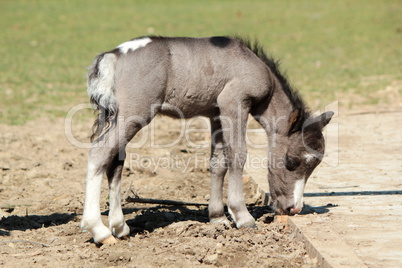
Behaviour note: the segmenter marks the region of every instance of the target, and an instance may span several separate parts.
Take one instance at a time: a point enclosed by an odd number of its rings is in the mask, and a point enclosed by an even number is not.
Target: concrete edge
[[[296,238],[304,242],[308,253],[313,258],[317,258],[319,264],[323,267],[368,267],[356,254],[351,247],[348,246],[340,237],[340,236],[331,230],[328,225],[329,223],[325,221],[318,215],[305,215],[301,216],[288,217],[288,223],[295,233]]]
[[[308,254],[312,258],[316,258],[319,266],[324,268],[337,267],[368,267],[342,239],[328,227],[328,222],[324,221],[319,215],[297,215],[299,216],[288,217],[288,224],[292,230],[295,236],[295,238],[304,243]],[[267,205],[270,194],[263,190],[251,176],[251,180],[258,186],[257,189],[262,195],[264,205]]]

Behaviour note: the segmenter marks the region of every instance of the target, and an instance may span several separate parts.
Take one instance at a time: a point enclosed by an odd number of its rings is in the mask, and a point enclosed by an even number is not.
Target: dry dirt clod
[[[216,263],[216,262],[218,259],[218,254],[211,254],[213,255],[209,255],[204,258],[204,263],[207,264],[212,264]]]
[[[251,177],[249,176],[244,176],[243,175],[242,180],[244,184],[248,183],[251,179]]]
[[[286,224],[288,223],[288,215],[276,215],[274,219],[275,222]]]
[[[221,243],[217,243],[216,246],[217,249],[221,249],[223,246],[223,244]]]

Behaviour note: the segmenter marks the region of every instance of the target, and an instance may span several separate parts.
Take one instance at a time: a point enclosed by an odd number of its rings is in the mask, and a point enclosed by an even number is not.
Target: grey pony
[[[228,171],[228,210],[237,228],[244,227],[255,227],[255,221],[246,208],[243,192],[242,175],[247,156],[246,127],[249,114],[253,116],[267,133],[269,142],[269,160],[268,173],[270,192],[274,207],[279,214],[296,214],[302,210],[304,185],[316,166],[321,162],[325,147],[322,130],[332,118],[334,112],[329,112],[313,117],[297,92],[291,88],[285,76],[280,73],[277,62],[266,55],[258,43],[235,37],[182,38],[149,36],[137,38],[122,44],[110,51],[97,55],[88,73],[88,92],[91,102],[98,114],[94,124],[91,150],[89,151],[84,210],[81,227],[93,236],[95,243],[116,243],[115,237],[129,236],[130,231],[123,217],[120,196],[121,175],[125,157],[125,147],[138,131],[149,123],[157,113],[177,118],[187,118],[202,116],[209,118],[211,126],[211,156],[210,163],[211,183],[209,207],[209,216],[212,223],[229,223],[224,213],[223,192],[223,180]],[[102,177],[105,172],[108,177],[110,205],[107,228],[101,221],[99,201]]]

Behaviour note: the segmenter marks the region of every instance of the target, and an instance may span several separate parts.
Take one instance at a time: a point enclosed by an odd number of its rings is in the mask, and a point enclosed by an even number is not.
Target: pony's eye
[[[294,171],[295,170],[300,166],[301,162],[299,158],[290,156],[286,156],[286,160],[285,164],[286,168],[290,171]]]

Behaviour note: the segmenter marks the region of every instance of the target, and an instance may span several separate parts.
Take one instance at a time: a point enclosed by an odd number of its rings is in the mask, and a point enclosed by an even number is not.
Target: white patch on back
[[[128,51],[132,50],[133,51],[141,47],[143,47],[145,46],[152,41],[150,38],[146,37],[142,38],[133,40],[120,44],[117,48],[119,48],[121,52],[125,54],[129,52]]]
[[[302,156],[305,158],[305,159],[307,163],[308,163],[316,157],[316,156],[315,154],[307,153]]]
[[[295,183],[293,195],[294,195],[294,208],[299,209],[297,208],[302,208],[303,204],[303,196],[305,184],[305,178],[298,180]]]

